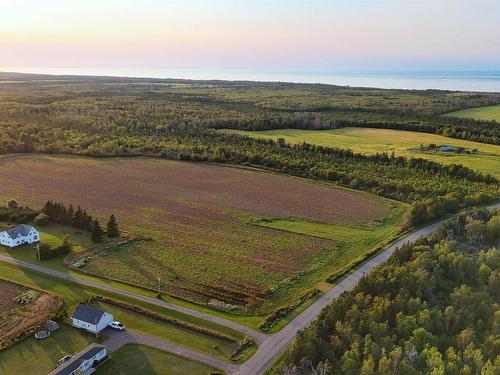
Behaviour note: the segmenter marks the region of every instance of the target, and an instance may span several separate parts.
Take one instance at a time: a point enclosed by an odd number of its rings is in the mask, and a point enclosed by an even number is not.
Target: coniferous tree
[[[119,237],[120,234],[117,222],[115,216],[112,214],[109,219],[108,223],[107,224],[107,233],[108,237]]]
[[[76,228],[82,229],[82,210],[80,206],[81,205],[78,205],[76,210],[74,213],[73,217],[72,226]]]
[[[91,239],[94,243],[98,243],[102,242],[104,233],[97,219],[93,221]]]

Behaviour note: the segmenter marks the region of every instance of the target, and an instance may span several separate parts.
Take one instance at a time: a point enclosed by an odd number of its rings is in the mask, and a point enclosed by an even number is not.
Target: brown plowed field
[[[0,159],[0,199],[15,199],[22,203],[39,207],[48,199],[81,205],[104,220],[113,212],[124,229],[154,239],[103,256],[93,261],[86,267],[87,271],[152,288],[156,286],[155,275],[161,275],[167,289],[172,293],[197,300],[217,299],[232,303],[251,305],[267,293],[276,284],[297,272],[310,268],[317,257],[333,248],[332,241],[247,224],[246,219],[269,217],[297,217],[321,221],[354,225],[369,224],[384,218],[389,208],[385,201],[368,195],[335,188],[309,181],[263,172],[203,164],[150,159],[99,159],[29,155]]]

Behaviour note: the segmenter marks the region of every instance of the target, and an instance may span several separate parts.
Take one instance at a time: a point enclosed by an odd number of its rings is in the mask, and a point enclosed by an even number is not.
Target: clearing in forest
[[[426,133],[385,129],[346,127],[338,129],[326,130],[315,130],[283,129],[264,131],[239,131],[227,130],[228,132],[260,138],[275,139],[282,138],[291,143],[308,143],[328,147],[342,148],[365,154],[373,154],[385,152],[391,154],[394,150],[395,156],[401,156],[427,159],[444,164],[461,164],[474,170],[500,178],[500,146],[450,138]],[[454,150],[446,151],[439,151],[439,146],[452,146]],[[430,145],[437,146],[434,150]]]
[[[488,106],[473,108],[466,109],[458,111],[447,113],[443,115],[447,117],[472,118],[482,120],[486,120],[490,121],[492,120],[500,122],[500,105],[496,105],[492,106]]]
[[[372,234],[381,229],[389,238],[398,232],[405,206],[398,203],[367,194],[306,180],[259,171],[215,165],[143,158],[92,159],[79,157],[28,155],[0,159],[0,199],[16,198],[20,203],[41,207],[48,199],[81,205],[104,221],[111,213],[116,215],[122,228],[146,238],[142,241],[122,247],[110,249],[89,260],[83,271],[152,289],[157,289],[157,276],[161,277],[164,290],[176,296],[229,309],[264,312],[295,297],[347,264],[351,258],[378,245],[381,239]],[[310,236],[301,228],[283,228],[283,221],[302,220],[310,225],[327,223],[339,230],[360,229],[356,234],[371,240],[351,256],[346,252],[351,246],[351,239],[319,235]]]

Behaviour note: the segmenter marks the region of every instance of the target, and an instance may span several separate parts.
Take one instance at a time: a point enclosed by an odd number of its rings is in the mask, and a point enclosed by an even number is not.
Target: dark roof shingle
[[[82,304],[79,304],[72,317],[79,320],[89,323],[94,325],[98,323],[104,314],[104,312],[93,307]]]
[[[12,239],[16,239],[20,233],[21,236],[27,236],[33,227],[29,225],[23,224],[22,224],[15,227],[5,230],[5,231],[11,238]]]
[[[87,360],[93,357],[107,347],[103,345],[93,343],[80,352],[76,354],[69,360],[60,365],[59,367],[49,373],[48,375],[69,375],[74,371],[81,365],[83,361]]]

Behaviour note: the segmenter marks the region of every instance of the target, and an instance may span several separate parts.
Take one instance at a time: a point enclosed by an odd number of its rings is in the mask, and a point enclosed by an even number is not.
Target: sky
[[[119,68],[170,69],[241,69],[301,71],[447,70],[500,70],[500,0],[482,0],[470,1],[436,0],[297,1],[185,0],[42,0],[0,0],[0,68],[15,68],[19,70],[34,68],[114,69]]]

